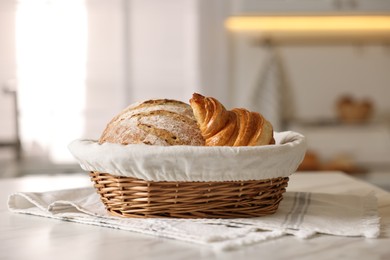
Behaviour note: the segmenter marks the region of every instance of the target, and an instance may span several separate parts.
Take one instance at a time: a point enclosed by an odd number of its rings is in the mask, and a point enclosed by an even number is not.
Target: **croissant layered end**
[[[198,124],[207,146],[252,146],[274,144],[273,129],[272,125],[260,114],[256,112],[251,112],[242,108],[236,108],[232,110],[226,110],[224,106],[217,100],[215,98],[207,97],[194,93],[192,98],[189,101]]]
[[[195,93],[190,101],[191,106],[193,110],[194,115],[198,123],[201,122],[208,122],[204,124],[199,124],[199,126],[203,136],[205,139],[213,137],[216,134],[223,128],[224,128],[229,118],[228,112],[222,104],[217,100],[213,98],[206,98],[199,94]]]

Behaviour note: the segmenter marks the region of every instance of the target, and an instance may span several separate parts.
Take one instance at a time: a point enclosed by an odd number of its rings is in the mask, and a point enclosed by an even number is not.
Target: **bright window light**
[[[86,65],[87,51],[87,14],[84,0],[19,0],[18,5],[16,19],[17,71],[21,134],[23,145],[27,152],[33,152],[37,155],[47,156],[54,161],[69,161],[71,157],[67,149],[68,143],[82,134],[84,125],[83,115],[85,104]]]

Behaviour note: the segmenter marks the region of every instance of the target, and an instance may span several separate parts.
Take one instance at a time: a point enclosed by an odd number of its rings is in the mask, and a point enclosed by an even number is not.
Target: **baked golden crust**
[[[156,99],[130,105],[115,117],[111,121],[106,127],[98,142],[101,143],[107,142],[125,144],[136,144],[141,143],[153,145],[204,145],[204,140],[201,134],[191,108],[189,105],[183,102],[169,99]]]
[[[235,108],[231,110],[226,110],[224,106],[217,100],[211,97],[205,97],[195,92],[190,100],[191,107],[207,146],[252,146],[274,144],[275,142],[273,136],[273,127],[260,113],[249,111],[243,108]]]

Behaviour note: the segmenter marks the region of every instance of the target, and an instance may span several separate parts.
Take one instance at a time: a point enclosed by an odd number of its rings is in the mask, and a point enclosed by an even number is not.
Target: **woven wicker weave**
[[[178,218],[232,218],[255,217],[273,214],[277,209],[285,191],[288,183],[288,177],[283,177],[263,180],[220,182],[158,182],[148,181],[127,177],[117,176],[105,173],[91,172],[90,175],[95,187],[107,209],[111,214],[122,217],[147,218],[159,217]]]

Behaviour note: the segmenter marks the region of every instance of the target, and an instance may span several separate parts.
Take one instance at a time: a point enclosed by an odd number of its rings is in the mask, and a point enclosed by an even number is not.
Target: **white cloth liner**
[[[72,142],[68,148],[84,170],[102,172],[120,176],[127,176],[150,181],[222,181],[259,180],[280,177],[287,177],[295,171],[303,159],[306,149],[305,137],[295,132],[287,131],[274,134],[276,145],[235,147],[218,146],[214,147],[198,146],[154,146],[139,144],[132,144],[126,145],[107,143],[100,144],[94,140],[85,140],[79,139]]]
[[[327,234],[339,236],[358,236],[370,238],[377,238],[380,234],[380,225],[377,207],[377,199],[373,193],[362,196],[318,193],[294,192],[286,192],[277,212],[273,215],[255,218],[217,219],[144,219],[122,218],[109,215],[100,200],[99,196],[92,187],[76,189],[53,191],[38,193],[29,192],[12,194],[9,198],[8,205],[10,211],[14,212],[34,215],[75,222],[119,229],[195,243],[222,250],[237,249],[243,246],[281,237],[289,234],[306,240],[317,234]]]

